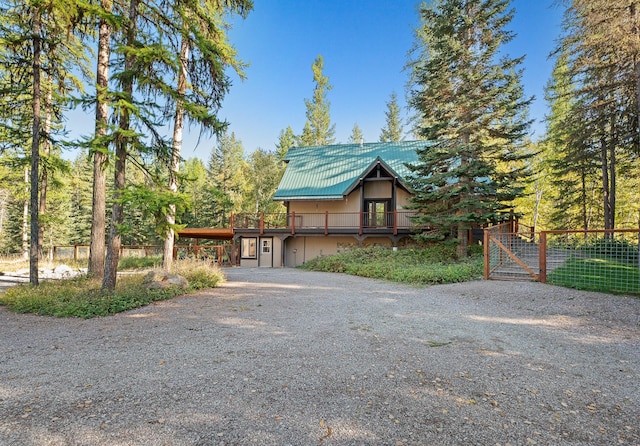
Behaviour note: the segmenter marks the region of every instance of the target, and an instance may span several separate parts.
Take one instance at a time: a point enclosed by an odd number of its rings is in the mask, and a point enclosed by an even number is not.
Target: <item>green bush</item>
[[[184,276],[189,282],[188,290],[175,287],[160,289],[149,289],[143,282],[144,273],[118,276],[116,291],[110,292],[101,291],[101,282],[85,277],[80,277],[66,280],[44,281],[37,287],[29,285],[20,285],[12,287],[0,296],[0,305],[5,305],[14,312],[63,317],[73,317],[90,318],[98,316],[106,316],[141,307],[153,302],[167,299],[196,290],[215,287],[223,281],[224,277],[220,269],[205,262],[177,261],[175,265],[175,273]]]
[[[156,256],[134,257],[120,257],[118,265],[118,270],[132,270],[144,268],[154,268],[162,266],[162,258],[161,254]]]
[[[475,249],[473,255],[468,259],[456,260],[456,247],[440,243],[431,245],[425,248],[416,248],[394,251],[381,247],[356,249],[343,253],[315,258],[306,262],[303,268],[309,270],[345,273],[365,277],[382,279],[397,282],[421,285],[459,282],[481,278],[483,270],[483,263],[481,250]]]

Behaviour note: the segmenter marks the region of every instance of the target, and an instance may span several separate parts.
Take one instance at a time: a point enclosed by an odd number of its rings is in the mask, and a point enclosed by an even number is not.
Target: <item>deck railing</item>
[[[397,210],[389,212],[340,212],[334,213],[330,212],[318,213],[295,212],[285,213],[246,213],[233,215],[231,219],[233,229],[258,229],[262,234],[267,229],[285,229],[294,234],[298,231],[317,231],[326,234],[344,231],[363,233],[372,231],[390,233],[397,235],[399,230],[407,231],[415,227],[411,217],[417,214],[413,211]]]

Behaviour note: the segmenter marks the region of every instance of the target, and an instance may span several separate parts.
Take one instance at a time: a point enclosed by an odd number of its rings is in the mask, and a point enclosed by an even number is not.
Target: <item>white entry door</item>
[[[260,250],[259,267],[273,267],[273,238],[260,238]]]

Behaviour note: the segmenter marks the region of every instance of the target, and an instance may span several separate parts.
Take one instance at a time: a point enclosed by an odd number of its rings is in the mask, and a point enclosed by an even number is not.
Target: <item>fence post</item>
[[[489,279],[490,271],[490,260],[489,237],[489,229],[484,227],[484,238],[483,242],[484,258],[484,279],[487,280]]]
[[[547,249],[547,233],[544,231],[540,232],[539,253],[539,270],[538,281],[542,283],[546,283],[547,279],[547,267],[546,263],[547,257],[546,253]]]

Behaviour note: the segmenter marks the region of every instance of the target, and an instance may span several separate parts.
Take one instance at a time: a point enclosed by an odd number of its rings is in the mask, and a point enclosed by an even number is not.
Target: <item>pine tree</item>
[[[397,142],[402,140],[403,129],[400,118],[400,109],[397,98],[397,94],[395,92],[391,94],[390,101],[386,103],[387,107],[385,114],[386,118],[385,125],[381,132],[380,138],[380,142]]]
[[[205,210],[210,202],[207,191],[208,174],[204,162],[198,158],[189,158],[181,163],[180,172],[181,181],[179,183],[179,191],[189,197],[189,201],[190,205],[181,216],[180,220],[184,224],[190,227],[204,227],[211,226],[211,220]]]
[[[286,130],[281,130],[276,145],[276,151],[280,160],[284,160],[289,149],[296,145],[296,137],[291,127],[287,126]]]
[[[331,124],[330,111],[330,102],[327,101],[327,92],[333,88],[329,83],[329,78],[323,75],[324,63],[323,55],[319,55],[312,64],[313,78],[315,85],[312,99],[305,99],[306,111],[306,122],[302,134],[299,139],[299,146],[329,145],[335,143],[335,124]]]
[[[560,196],[565,208],[581,206],[582,228],[601,225],[606,229],[615,229],[618,197],[618,175],[631,166],[640,146],[637,103],[638,91],[637,63],[640,53],[637,37],[638,20],[635,2],[616,4],[601,1],[572,0],[565,13],[565,33],[556,52],[557,65],[562,64],[563,69],[554,71],[554,81],[557,85],[552,96],[552,119],[549,133],[553,141],[563,143],[558,146],[560,154],[556,167],[558,186],[581,193]],[[600,200],[599,210],[593,211],[592,196]],[[572,213],[557,212],[560,221]],[[557,104],[570,104],[560,109]],[[612,47],[613,40],[621,44]],[[573,201],[567,202],[567,197],[573,197]]]
[[[418,59],[410,63],[413,81],[409,104],[419,112],[419,134],[425,140],[425,148],[418,150],[418,162],[412,166],[414,194],[411,207],[419,212],[417,223],[437,228],[445,238],[457,240],[458,256],[467,256],[468,231],[472,226],[498,220],[522,190],[523,169],[513,162],[525,157],[521,150],[530,123],[526,117],[529,101],[524,99],[518,67],[522,60],[500,55],[501,46],[511,40],[512,34],[505,30],[513,15],[507,0],[443,0],[421,6],[420,12],[422,24],[418,30]]]
[[[247,186],[247,181],[245,177],[246,165],[242,143],[233,132],[231,134],[225,133],[218,138],[218,144],[212,151],[208,167],[211,187],[218,205],[215,214],[214,226],[222,227],[227,224],[231,213],[237,213],[243,211],[243,199]]]
[[[282,166],[278,155],[261,149],[257,149],[249,156],[247,164],[249,182],[246,197],[247,205],[244,207],[248,210],[250,209],[255,212],[274,213],[282,208],[281,203],[273,201],[273,196],[275,193],[284,170]]]
[[[348,140],[348,143],[353,144],[359,144],[364,142],[364,136],[362,130],[358,125],[359,124],[355,123],[350,136]]]

